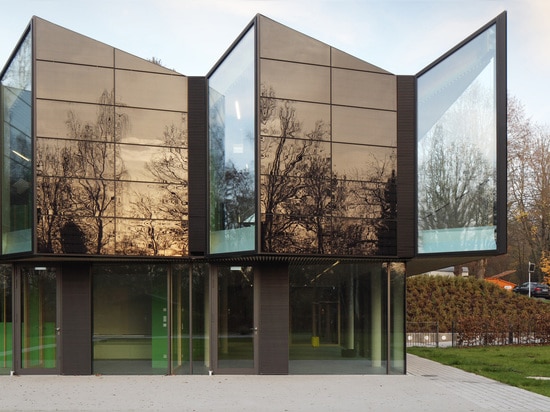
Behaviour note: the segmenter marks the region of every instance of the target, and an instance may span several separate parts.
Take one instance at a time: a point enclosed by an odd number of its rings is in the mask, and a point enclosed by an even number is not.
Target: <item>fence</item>
[[[465,316],[452,323],[451,331],[441,332],[438,322],[407,322],[406,346],[438,347],[447,346],[460,347],[521,344],[550,344],[550,314],[540,314],[516,324],[507,323],[502,319],[484,318]]]

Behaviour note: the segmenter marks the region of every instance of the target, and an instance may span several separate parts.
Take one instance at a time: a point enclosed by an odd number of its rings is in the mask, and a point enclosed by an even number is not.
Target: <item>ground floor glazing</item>
[[[142,263],[101,263],[67,262],[56,264],[17,264],[0,266],[0,373],[35,374],[234,374],[405,374],[404,315],[405,274],[403,264],[384,262],[352,263],[334,261],[311,265],[276,263],[251,264],[246,262],[228,265],[197,263],[162,264]]]

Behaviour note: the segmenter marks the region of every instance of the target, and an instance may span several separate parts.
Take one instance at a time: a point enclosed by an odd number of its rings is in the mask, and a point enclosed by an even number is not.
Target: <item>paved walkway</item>
[[[233,376],[30,376],[0,377],[0,411],[144,411],[258,411],[262,412],[277,411],[316,411],[416,411],[420,412],[441,411],[550,411],[550,398],[535,394],[414,356],[408,355],[408,374],[404,376],[347,375]]]

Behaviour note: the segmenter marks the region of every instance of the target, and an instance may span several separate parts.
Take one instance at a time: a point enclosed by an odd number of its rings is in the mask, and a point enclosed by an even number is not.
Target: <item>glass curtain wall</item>
[[[403,281],[388,285],[388,271],[385,264],[345,264],[337,261],[330,265],[290,266],[290,323],[289,374],[387,374],[388,334],[388,287],[391,287],[391,296],[401,300],[394,304],[392,309],[403,309]],[[404,323],[396,319],[392,331],[395,335],[395,341],[399,340],[398,333],[404,338]],[[396,365],[404,359],[404,344],[400,343],[393,351]],[[400,366],[402,374],[405,366]]]
[[[160,265],[131,264],[127,265],[95,265],[93,269],[93,373],[108,374],[165,374],[169,372],[168,353],[169,320],[168,315],[168,267]]]
[[[93,265],[93,372],[103,374],[207,374],[210,369],[209,345],[210,309],[208,271],[204,264],[192,265],[182,264],[166,265],[130,264]]]
[[[13,352],[12,348],[13,330],[12,299],[13,301],[12,290],[12,265],[0,265],[0,374],[9,374],[12,369],[13,371]]]
[[[209,77],[209,146],[210,180],[210,253],[223,253],[255,250],[256,204],[255,181],[255,69],[255,31],[252,27],[241,39]]]
[[[261,247],[263,252],[327,255],[396,255],[396,89],[395,76],[266,18],[260,16],[260,100],[259,121],[260,133]]]
[[[493,25],[454,52],[421,73],[417,80],[418,101],[418,253],[428,253],[496,250],[496,156],[497,150],[496,115],[496,26]]]
[[[39,253],[152,256],[186,256],[188,247],[187,80],[185,76],[42,20],[36,19],[37,54],[36,59],[36,112],[37,122],[36,157],[37,247]]]
[[[28,252],[32,250],[33,198],[32,194],[33,182],[32,112],[32,49],[31,32],[29,32],[21,44],[13,59],[2,76],[0,89],[2,129],[2,225],[2,254]]]

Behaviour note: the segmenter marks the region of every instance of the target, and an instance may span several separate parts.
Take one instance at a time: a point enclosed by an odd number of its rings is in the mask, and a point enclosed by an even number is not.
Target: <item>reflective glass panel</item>
[[[387,280],[386,271],[383,264],[342,264],[337,261],[326,265],[290,266],[290,319],[289,374],[385,374],[387,363]]]
[[[395,111],[372,110],[350,107],[336,106],[332,106],[332,137],[333,141],[352,143],[377,145],[384,146],[397,146],[397,115]]]
[[[330,67],[315,66],[297,63],[261,59],[261,85],[268,90],[272,89],[276,97],[284,99],[298,100],[323,103],[330,103]]]
[[[97,265],[93,267],[93,301],[92,305],[93,317],[93,355],[92,368],[94,374],[169,374],[168,349],[168,282],[166,266],[138,264],[140,265]]]
[[[20,46],[12,61],[7,68],[1,80],[1,89],[2,147],[2,227],[2,254],[22,252],[32,251],[32,236],[31,232],[33,219],[32,195],[33,181],[32,114],[32,51],[31,34],[30,32]]]
[[[261,134],[266,136],[299,138],[319,140],[328,140],[330,137],[330,105],[307,103],[286,100],[276,99],[274,92],[262,88],[262,94],[260,98],[260,112]]]
[[[116,108],[117,113],[125,117],[128,123],[128,127],[125,134],[120,136],[120,143],[126,143],[148,145],[152,145],[187,146],[187,114],[180,112],[164,111],[141,109],[134,109],[120,106]]]
[[[182,75],[172,75],[148,73],[136,71],[120,70],[116,70],[115,75],[117,103],[134,107],[151,108],[156,109],[180,111],[187,112],[187,78]]]
[[[9,374],[12,369],[13,371],[13,352],[12,348],[13,330],[13,326],[12,303],[13,299],[12,292],[12,265],[0,265],[0,375]]]
[[[396,170],[396,149],[380,147],[333,143],[332,148],[332,166],[335,177],[342,179],[368,181],[374,182],[387,181]]]
[[[332,253],[338,255],[368,255],[372,256],[379,255],[387,256],[396,254],[396,225],[394,220],[387,221],[379,219],[374,220],[366,219],[338,218],[332,218]]]
[[[262,175],[306,177],[313,179],[330,179],[331,175],[330,166],[330,143],[316,140],[261,137],[261,171]]]
[[[255,250],[256,201],[255,184],[255,137],[254,56],[254,32],[252,28],[242,39],[210,77],[209,82],[210,198],[210,253],[217,253]]]
[[[118,218],[116,222],[116,255],[123,255],[146,256],[181,256],[187,254],[188,240],[188,221],[162,220],[148,218],[128,219],[122,219]]]
[[[37,137],[67,138],[75,138],[75,127],[72,125],[76,122],[82,125],[92,125],[97,122],[98,114],[106,109],[97,105],[69,102],[65,102],[37,99],[36,103],[37,129]]]
[[[392,75],[341,69],[332,69],[332,101],[334,104],[355,106],[359,107],[392,110],[396,110],[396,76]]]
[[[284,26],[265,17],[260,16],[260,53],[261,57],[283,60],[325,65],[330,65],[330,47],[323,43],[310,37]]]
[[[421,75],[418,80],[418,253],[430,253],[496,250],[495,210],[496,200],[496,59],[495,25],[485,31]]]
[[[187,158],[188,152],[186,148],[165,146],[161,147],[155,146],[133,145],[118,145],[118,153],[124,166],[124,180],[151,182],[176,183],[187,186],[188,159]]]
[[[36,93],[37,98],[64,100],[93,103],[99,103],[104,92],[111,92],[113,89],[113,70],[111,69],[89,66],[48,62],[44,61],[36,61],[37,70],[36,77],[37,88]]]
[[[96,66],[113,66],[113,48],[97,41],[36,17],[32,21],[36,24],[32,27],[36,30],[36,39],[37,45],[36,49],[37,59],[51,61],[66,62]]]
[[[137,182],[124,182],[117,183],[117,216],[131,218],[156,219],[164,219],[181,220],[186,219],[188,213],[187,192],[187,187],[178,183],[170,184],[143,183]]]

